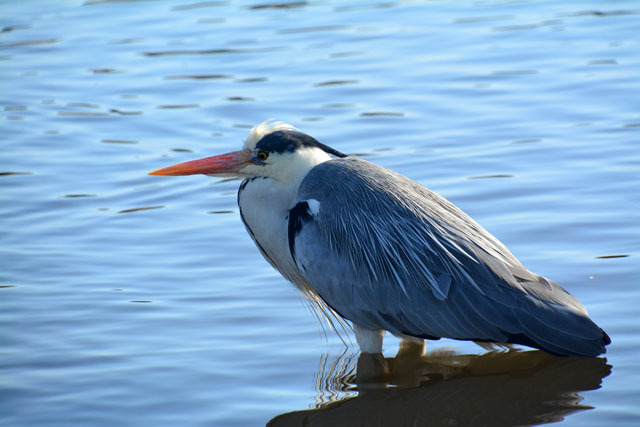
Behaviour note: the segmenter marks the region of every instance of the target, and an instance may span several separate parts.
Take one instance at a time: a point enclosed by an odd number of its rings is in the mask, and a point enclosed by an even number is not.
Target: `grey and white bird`
[[[520,344],[567,356],[596,356],[605,352],[610,340],[606,333],[590,319],[584,306],[561,286],[526,269],[503,244],[450,202],[422,185],[387,169],[356,157],[346,155],[281,122],[266,121],[251,130],[241,150],[166,167],[149,174],[164,176],[204,174],[211,176],[243,178],[238,194],[240,214],[248,232],[266,260],[326,314],[339,316],[351,322],[361,351],[365,353],[380,353],[385,330],[411,342],[444,337],[486,343]]]

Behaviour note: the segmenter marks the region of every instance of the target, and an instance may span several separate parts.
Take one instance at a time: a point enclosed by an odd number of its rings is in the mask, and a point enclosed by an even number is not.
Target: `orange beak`
[[[160,176],[175,176],[199,174],[216,175],[237,175],[240,169],[246,165],[254,163],[250,160],[251,152],[247,150],[241,150],[202,159],[185,162],[162,168],[149,173],[149,175]]]

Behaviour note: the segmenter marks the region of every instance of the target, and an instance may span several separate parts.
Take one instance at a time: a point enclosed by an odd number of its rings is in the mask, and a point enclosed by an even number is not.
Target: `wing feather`
[[[313,168],[301,183],[292,213],[297,210],[300,215],[291,215],[290,222],[304,215],[304,223],[290,224],[290,248],[298,266],[314,289],[334,310],[362,327],[419,337],[443,337],[526,344],[560,354],[594,355],[604,352],[603,333],[587,316],[585,309],[576,299],[558,285],[529,271],[496,239],[455,206],[426,188],[398,174],[360,159],[345,158],[327,161]],[[319,208],[312,213],[299,207],[311,198],[319,202]]]

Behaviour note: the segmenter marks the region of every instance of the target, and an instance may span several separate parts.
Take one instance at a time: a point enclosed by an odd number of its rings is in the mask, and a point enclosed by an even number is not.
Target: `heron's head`
[[[164,176],[171,176],[201,174],[222,177],[238,177],[242,178],[259,177],[268,177],[283,182],[300,181],[312,167],[329,159],[331,155],[338,157],[346,157],[346,155],[319,142],[310,136],[299,131],[292,126],[281,122],[266,121],[252,128],[246,139],[242,150],[174,165],[153,171],[149,175]]]

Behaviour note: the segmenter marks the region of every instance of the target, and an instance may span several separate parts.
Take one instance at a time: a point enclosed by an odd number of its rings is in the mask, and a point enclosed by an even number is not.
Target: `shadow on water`
[[[275,417],[266,425],[274,427],[297,426],[339,426],[343,425],[410,426],[421,425],[498,426],[535,425],[561,421],[565,416],[594,407],[580,404],[582,398],[578,393],[599,388],[602,380],[612,371],[605,358],[573,358],[552,356],[540,351],[526,351],[492,352],[481,355],[462,355],[447,351],[438,351],[422,356],[410,349],[402,349],[392,358],[363,354],[356,358],[355,354],[344,353],[331,360],[321,360],[317,381],[319,395],[315,409],[290,412]]]

